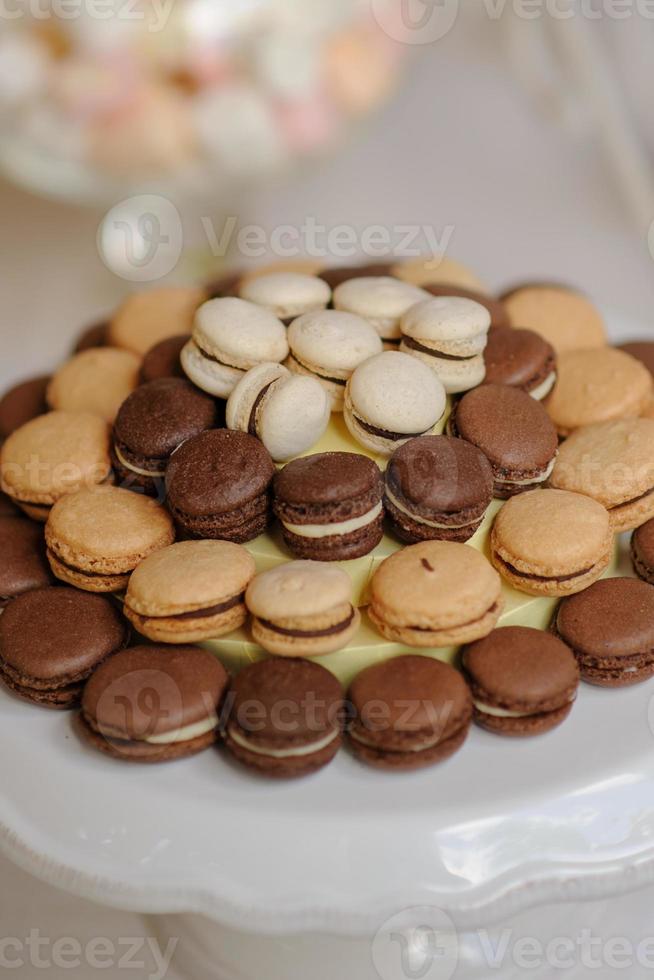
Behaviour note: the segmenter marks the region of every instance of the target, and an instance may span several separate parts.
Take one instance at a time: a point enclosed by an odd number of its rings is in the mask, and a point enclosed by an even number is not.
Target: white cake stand
[[[227,980],[321,980],[336,977],[384,980],[471,978],[491,975],[474,944],[475,931],[539,906],[570,901],[585,903],[632,892],[654,881],[654,684],[644,684],[618,692],[583,686],[571,717],[559,730],[533,740],[505,740],[475,728],[462,752],[441,766],[411,774],[391,775],[367,769],[343,751],[328,769],[302,782],[272,785],[241,770],[218,751],[161,767],[127,766],[90,751],[78,742],[67,715],[47,712],[0,692],[0,781],[0,846],[4,853],[38,878],[99,903],[165,916],[155,921],[160,933],[180,937],[179,961],[189,977],[215,976]],[[634,324],[617,323],[614,334],[634,335]]]

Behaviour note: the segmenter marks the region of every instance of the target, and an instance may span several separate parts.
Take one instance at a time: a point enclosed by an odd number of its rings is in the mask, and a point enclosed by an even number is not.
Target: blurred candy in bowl
[[[67,17],[45,16],[46,7],[26,5],[22,15],[4,21],[0,27],[0,166],[15,179],[41,191],[78,200],[107,201],[119,194],[155,184],[197,197],[216,193],[216,189],[276,175],[303,160],[328,152],[344,138],[357,120],[384,102],[399,77],[404,47],[395,32],[384,30],[373,10],[378,3],[399,4],[397,0],[270,0],[66,0]]]

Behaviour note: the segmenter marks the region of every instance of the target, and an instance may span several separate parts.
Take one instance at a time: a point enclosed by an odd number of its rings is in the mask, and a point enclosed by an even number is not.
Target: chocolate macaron
[[[422,436],[411,440],[395,451],[389,462],[385,476],[385,507],[397,536],[411,543],[424,540],[437,539],[463,542],[469,539],[479,528],[493,495],[493,473],[490,463],[481,450],[464,440],[443,436]]]
[[[182,378],[186,377],[182,367],[180,358],[181,352],[190,339],[190,334],[182,334],[167,338],[157,343],[145,354],[141,366],[141,382],[146,383],[163,378]]]
[[[134,488],[139,488],[153,495],[163,494],[165,474],[169,459],[175,450],[189,439],[215,427],[219,420],[216,400],[194,387],[188,380],[179,378],[162,378],[140,386],[123,403],[114,424],[112,454],[117,483]]]
[[[55,708],[72,708],[79,702],[86,679],[107,657],[124,647],[128,641],[129,629],[115,605],[109,599],[65,587],[50,587],[24,593],[11,601],[0,618],[0,677],[9,688],[24,699],[37,704]]]
[[[105,319],[85,327],[78,336],[73,349],[73,355],[87,350],[106,347],[108,339],[109,320]]]
[[[479,448],[490,461],[494,477],[494,495],[501,499],[530,490],[546,481],[554,468],[558,447],[557,433],[544,407],[524,392],[516,388],[494,384],[483,386],[467,393],[456,405],[448,422],[448,433],[466,440]]]
[[[40,376],[26,380],[15,385],[5,392],[0,400],[0,442],[26,423],[48,411],[46,392],[50,380],[50,376]]]
[[[205,540],[179,542],[155,552],[139,564],[130,578],[124,604],[124,613],[139,633],[156,642],[179,644],[195,643],[231,632],[241,626],[246,621],[245,592],[255,573],[255,560],[244,547],[230,542]]]
[[[584,591],[563,600],[559,606],[553,627],[555,632],[573,651],[579,664],[582,678],[587,682],[606,687],[620,687],[638,683],[654,675],[654,586],[637,579],[617,577],[598,581]]]
[[[230,692],[231,708],[226,726],[225,745],[234,757],[253,770],[267,777],[286,778],[304,776],[319,770],[332,761],[342,744],[343,706],[343,691],[337,679],[323,667],[310,661],[299,659],[272,658],[249,666],[240,672],[234,681]]]
[[[214,745],[219,736],[220,715],[229,682],[228,674],[215,656],[208,651],[194,646],[134,646],[116,654],[98,668],[85,687],[78,729],[84,742],[117,760],[152,763],[164,762],[192,756]]]
[[[654,519],[651,519],[635,530],[631,539],[631,557],[634,570],[640,579],[654,586]]]
[[[635,358],[643,364],[654,380],[654,341],[640,340],[642,341],[633,341],[622,344],[617,348]],[[643,417],[654,418],[654,390],[647,406],[642,413]]]
[[[541,734],[558,726],[569,714],[576,696],[579,680],[579,671],[574,655],[568,646],[548,632],[521,626],[510,626],[496,629],[486,637],[466,647],[462,654],[463,668],[471,688],[474,704],[474,719],[481,726],[495,733],[511,736],[525,736]]]
[[[331,452],[312,455],[292,461],[277,473],[273,481],[274,512],[281,524],[285,543],[295,557],[325,561],[342,561],[366,555],[378,545],[383,535],[383,479],[377,464],[367,457],[355,453]]]
[[[412,770],[440,762],[451,756],[463,745],[468,733],[472,716],[472,699],[465,681],[460,673],[448,664],[425,656],[404,655],[368,667],[356,677],[349,690],[348,698],[354,712],[354,718],[350,726],[348,742],[355,755],[363,762],[388,771]]]
[[[532,330],[506,327],[490,330],[484,356],[486,371],[485,383],[506,385],[519,388],[537,400],[542,400],[550,393],[556,382],[556,354],[553,347],[539,334]]]
[[[179,526],[192,537],[223,539],[243,544],[264,532],[271,518],[271,485],[275,470],[270,454],[257,438],[242,432],[218,429],[205,432],[187,441],[171,458],[166,475],[168,506]]]
[[[10,600],[23,593],[52,584],[54,579],[46,557],[45,543],[42,525],[17,516],[0,516],[0,554],[2,558],[0,565],[0,611],[4,608]]]

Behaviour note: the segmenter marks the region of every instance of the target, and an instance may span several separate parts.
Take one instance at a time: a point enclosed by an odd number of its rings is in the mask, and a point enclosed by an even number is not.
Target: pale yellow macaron
[[[510,290],[501,297],[512,326],[531,329],[540,334],[553,346],[557,353],[570,350],[604,347],[608,341],[603,318],[592,302],[583,294],[569,287],[545,283],[528,283]]]
[[[112,424],[120,407],[125,400],[138,385],[141,362],[140,357],[130,351],[111,348],[95,348],[78,353],[55,373],[47,389],[47,399],[51,409],[75,412],[87,412],[99,416]]]
[[[143,357],[156,344],[170,337],[191,333],[196,310],[207,298],[205,290],[195,287],[161,287],[136,293],[128,297],[117,310],[110,322],[107,341],[112,346],[127,349]]]

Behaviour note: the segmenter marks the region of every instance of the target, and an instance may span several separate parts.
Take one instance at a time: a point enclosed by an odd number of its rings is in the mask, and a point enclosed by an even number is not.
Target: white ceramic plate
[[[215,752],[159,768],[122,765],[84,748],[76,739],[69,716],[40,710],[0,692],[0,845],[5,853],[40,878],[86,897],[122,907],[154,912],[201,912],[244,931],[285,934],[311,930],[359,936],[402,907],[432,904],[448,910],[462,926],[471,928],[540,902],[617,894],[654,878],[654,707],[654,683],[619,691],[605,691],[584,685],[571,717],[560,729],[537,739],[512,742],[475,729],[461,752],[444,765],[413,774],[391,775],[364,768],[343,751],[328,770],[301,782],[275,785],[259,780]],[[618,322],[613,336],[634,335],[634,325]]]

